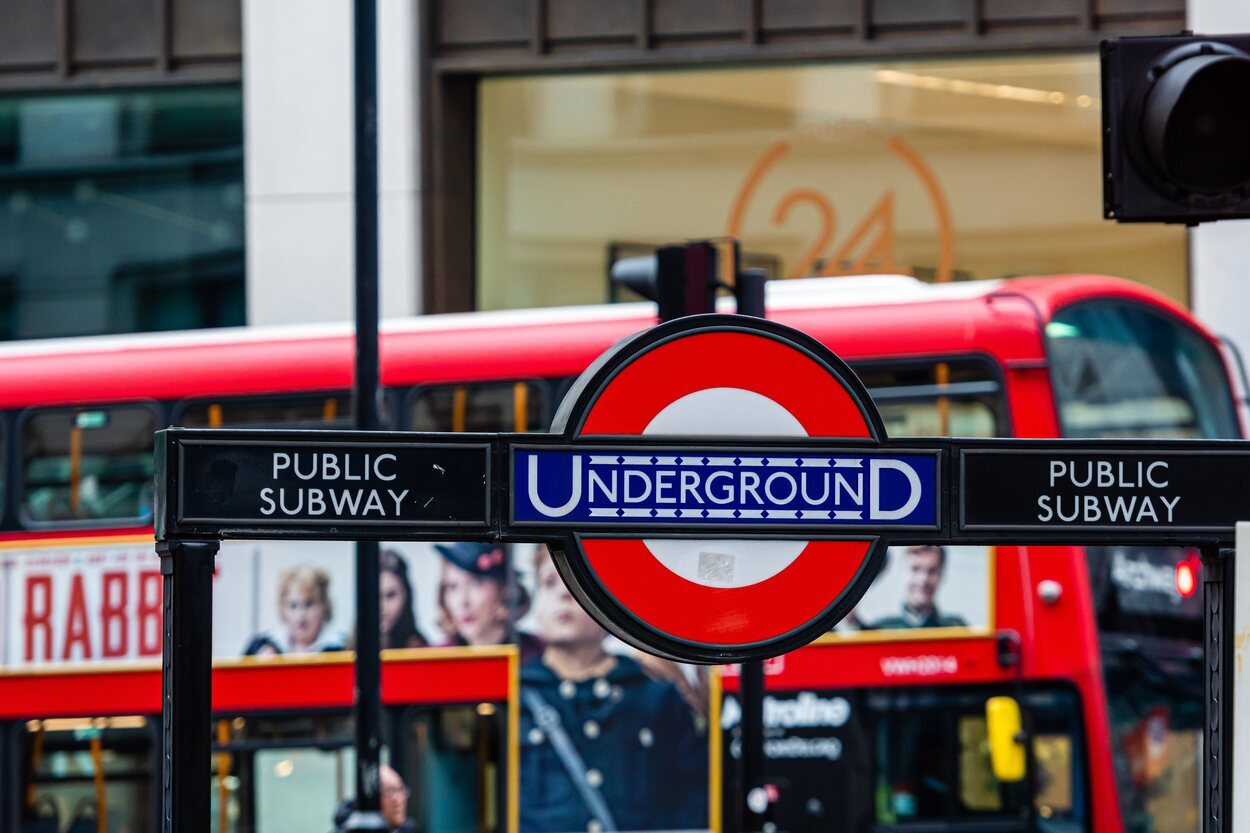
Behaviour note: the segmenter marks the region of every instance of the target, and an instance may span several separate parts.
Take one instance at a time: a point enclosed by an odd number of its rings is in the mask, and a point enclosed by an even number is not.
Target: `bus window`
[[[451,833],[489,833],[506,829],[507,781],[503,765],[506,746],[504,704],[480,703],[475,706],[413,707],[404,712],[397,731],[396,760],[405,775],[410,792],[409,811],[419,830],[444,831]]]
[[[1033,726],[1032,784],[1001,784],[994,777],[989,757],[985,714],[986,691],[917,688],[874,693],[867,698],[875,728],[874,784],[876,825],[904,827],[912,823],[1002,822],[1027,816],[1030,790],[1037,815],[1057,830],[1084,830],[1083,776],[1074,750],[1079,749],[1076,699],[1071,691],[1032,690],[1022,699]]]
[[[311,747],[256,750],[253,760],[253,770],[255,774],[255,825],[253,829],[257,833],[279,833],[286,830],[333,830],[335,810],[344,799],[354,793],[355,775],[355,749],[349,745],[330,749]]]
[[[353,720],[349,714],[286,714],[218,719],[214,731],[214,777],[211,802],[212,828],[216,833],[276,833],[335,830],[355,795],[355,760]],[[394,741],[388,744],[390,764],[405,781],[408,814],[419,830],[477,833],[502,830],[506,825],[506,780],[501,766],[505,748],[503,704],[485,703],[474,706],[408,707],[384,711],[383,734]]]
[[[352,427],[351,396],[346,393],[328,393],[314,396],[296,396],[198,401],[184,404],[179,413],[177,422],[181,427],[198,428],[274,428],[339,429]]]
[[[1045,820],[1072,814],[1074,808],[1074,768],[1072,738],[1066,734],[1038,733],[1033,738],[1034,759],[1037,770],[1037,792],[1035,799],[1038,815]]]
[[[1162,313],[1140,305],[1100,299],[1061,309],[1045,329],[1052,376],[1063,436],[1103,438],[1128,437],[1232,438],[1239,435],[1226,372],[1217,350],[1200,335]]]
[[[31,411],[21,423],[22,457],[23,513],[26,520],[34,524],[87,520],[124,521],[150,524],[152,511],[153,435],[158,423],[156,409],[142,405]]]
[[[1004,436],[1008,433],[1006,405],[995,366],[987,360],[973,357],[960,357],[937,361],[915,362],[899,365],[864,364],[855,366],[855,372],[867,387],[880,413],[889,437],[943,436],[982,437]]]
[[[467,384],[423,388],[415,391],[408,410],[408,430],[452,432],[519,432],[548,430],[550,414],[546,384],[534,381],[517,381]]]
[[[217,720],[214,726],[214,775],[211,800],[212,828],[217,833],[283,833],[289,830],[334,830],[336,813],[355,790],[354,733],[350,714],[291,715],[281,716],[256,716]]]
[[[29,720],[19,740],[24,792],[20,797],[18,833],[95,833],[99,830],[147,832],[156,828],[152,773],[155,737],[154,726],[143,716],[122,716],[118,717]]]

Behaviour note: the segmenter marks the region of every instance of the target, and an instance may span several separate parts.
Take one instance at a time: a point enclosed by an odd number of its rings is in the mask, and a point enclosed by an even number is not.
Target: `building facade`
[[[0,34],[0,338],[20,338],[244,324],[245,240],[241,12],[238,3],[118,0],[112,2],[13,0],[6,2]]]
[[[379,0],[381,283],[384,315],[602,302],[617,298],[606,274],[612,260],[685,238],[739,236],[748,261],[779,277],[899,271],[937,281],[1067,272],[1101,272],[1133,278],[1168,293],[1244,344],[1241,322],[1226,311],[1241,308],[1239,224],[1223,223],[1194,230],[1158,225],[1116,225],[1101,219],[1098,42],[1108,36],[1250,29],[1250,13],[1233,0],[828,0]],[[7,338],[199,326],[340,320],[350,317],[352,266],[351,4],[345,0],[65,0],[58,4],[14,0],[16,13],[0,44],[0,335]]]

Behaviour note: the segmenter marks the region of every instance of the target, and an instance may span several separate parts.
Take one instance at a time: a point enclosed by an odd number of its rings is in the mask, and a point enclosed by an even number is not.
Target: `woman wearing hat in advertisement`
[[[529,607],[528,594],[510,577],[507,550],[503,545],[462,542],[434,545],[443,560],[438,592],[439,625],[446,635],[444,646],[495,645],[511,642],[513,633],[512,623],[525,614]],[[516,638],[523,662],[540,651],[541,645],[531,634],[517,633]]]
[[[521,779],[520,830],[524,833],[561,833],[579,831],[705,829],[707,824],[708,744],[691,709],[672,683],[651,678],[635,659],[606,651],[607,633],[572,599],[544,548],[536,556],[535,618],[545,650],[521,667]]]

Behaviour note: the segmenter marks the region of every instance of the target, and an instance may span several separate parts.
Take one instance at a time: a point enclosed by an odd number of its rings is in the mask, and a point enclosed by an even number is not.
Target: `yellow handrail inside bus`
[[[45,729],[41,721],[37,721],[37,726],[34,732],[31,760],[31,779],[28,785],[26,798],[28,807],[33,808],[36,802],[35,777],[41,764],[45,737]]]
[[[513,388],[514,410],[514,430],[519,433],[527,431],[528,397],[528,386],[523,382],[515,382]]]
[[[452,432],[461,432],[465,431],[466,421],[467,399],[467,388],[463,386],[456,386],[453,392],[452,415]]]
[[[223,415],[222,406],[218,403],[213,403],[208,406],[207,419],[209,428],[221,428],[223,421]]]
[[[83,430],[80,426],[76,425],[71,428],[69,441],[70,471],[69,470],[70,491],[69,500],[71,517],[79,517],[81,504],[80,493],[81,484],[82,436]]]
[[[96,803],[97,833],[108,833],[107,826],[107,802],[102,750],[102,727],[90,737],[90,751],[92,762]]]
[[[223,751],[218,754],[217,762],[218,776],[218,833],[228,833],[229,829],[228,806],[228,792],[227,777],[229,776],[232,762],[230,752]],[[225,720],[219,720],[217,724],[217,738],[219,743],[224,746],[230,742],[230,722]]]
[[[939,362],[936,366],[936,381],[938,389],[936,404],[939,421],[939,436],[950,436],[950,405],[949,398],[942,391],[950,384],[950,366],[944,362]]]
[[[337,400],[333,397],[328,397],[323,404],[322,420],[326,423],[333,423],[337,418]]]

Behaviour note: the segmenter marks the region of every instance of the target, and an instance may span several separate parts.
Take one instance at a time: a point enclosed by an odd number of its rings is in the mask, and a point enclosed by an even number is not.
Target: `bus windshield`
[[[1072,305],[1059,311],[1045,327],[1047,345],[1062,434],[1066,437],[1232,438],[1238,436],[1235,412],[1223,364],[1216,350],[1200,334],[1163,313],[1135,303],[1102,299]]]
[[[1030,684],[1009,686],[912,686],[847,689],[769,691],[763,701],[766,752],[770,778],[785,795],[773,820],[778,830],[838,830],[898,833],[975,830],[985,833],[1021,833],[1029,829],[1051,833],[1078,833],[1089,829],[1089,808],[1078,693],[1064,684]],[[1002,695],[1014,696],[1029,715],[1032,741],[1032,778],[1008,784],[995,779],[990,759],[986,715],[986,699]],[[729,754],[738,748],[741,710],[736,694],[727,695],[721,724],[726,728]],[[732,765],[727,777],[736,777]]]

